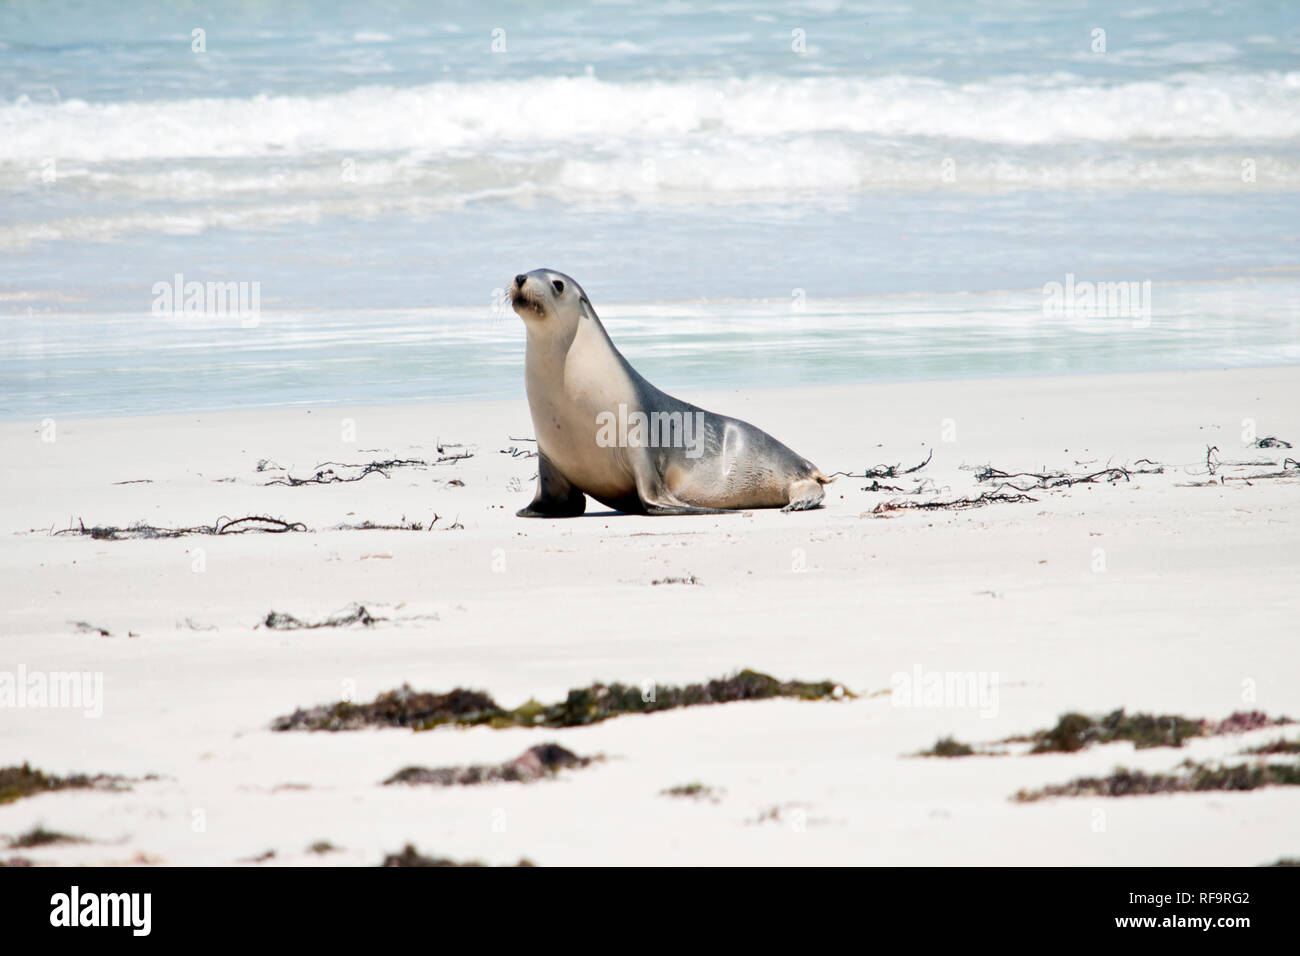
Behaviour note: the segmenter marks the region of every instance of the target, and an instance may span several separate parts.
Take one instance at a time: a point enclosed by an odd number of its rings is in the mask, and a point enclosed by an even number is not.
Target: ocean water
[[[1292,2],[1201,2],[567,3],[97,3],[57,1],[0,3],[0,416],[9,418],[522,395],[522,328],[498,297],[512,274],[547,265],[579,279],[628,356],[660,385],[695,388],[1296,363],[1300,337],[1300,17]],[[1052,316],[1043,309],[1045,285],[1078,281],[1149,283],[1149,316]],[[257,287],[257,322],[156,313],[157,287],[182,279]]]

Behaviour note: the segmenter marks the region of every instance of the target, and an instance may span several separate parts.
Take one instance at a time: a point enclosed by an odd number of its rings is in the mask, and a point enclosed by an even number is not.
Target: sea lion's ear
[[[599,321],[593,306],[584,294],[580,298],[580,305],[582,313],[585,318],[593,319]]]

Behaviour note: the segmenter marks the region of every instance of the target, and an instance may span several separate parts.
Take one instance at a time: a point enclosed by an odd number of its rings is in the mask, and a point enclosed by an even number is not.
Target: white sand
[[[921,473],[955,496],[978,492],[969,466],[1082,471],[1149,458],[1167,465],[1166,474],[1034,494],[1038,501],[972,511],[863,515],[895,494],[861,491],[868,481],[840,478],[818,512],[663,518],[612,515],[593,501],[584,519],[530,522],[513,515],[531,496],[535,461],[498,453],[532,431],[524,401],[56,422],[57,441],[42,443],[36,422],[0,424],[5,471],[0,516],[3,670],[103,672],[104,716],[54,709],[0,710],[0,766],[26,760],[49,773],[161,774],[125,793],[60,792],[0,806],[0,835],[42,824],[95,842],[23,851],[36,861],[228,864],[274,849],[277,861],[373,864],[410,841],[427,853],[499,863],[773,863],[1258,864],[1300,854],[1300,817],[1290,791],[1014,803],[1013,792],[1125,765],[1154,770],[1235,753],[1278,732],[1193,741],[1183,751],[1112,745],[1075,755],[938,760],[907,757],[946,734],[981,743],[1050,726],[1062,711],[1144,710],[1216,718],[1251,708],[1300,717],[1300,481],[1289,479],[1201,487],[1207,444],[1230,460],[1300,458],[1243,444],[1244,418],[1264,434],[1300,440],[1300,367],[1253,370],[683,394],[683,398],[756,422],[828,471],[934,459]],[[507,707],[597,681],[690,683],[749,667],[784,678],[837,679],[862,696],[838,703],[760,702],[624,717],[581,730],[271,733],[274,716],[340,698],[348,681],[360,701],[407,681],[419,689],[482,688]],[[378,785],[402,766],[500,762],[546,739],[609,761],[544,782],[444,789]],[[266,457],[305,477],[318,462],[435,457],[434,440],[465,443],[473,459],[330,486],[266,487],[254,465]],[[252,513],[305,522],[313,533],[111,541],[47,533],[73,523],[195,525]],[[890,675],[923,670],[998,674],[995,714],[968,707],[899,708]],[[374,626],[279,633],[255,626],[272,610],[318,620],[354,601],[391,620]],[[339,522],[433,520],[432,532],[327,530]],[[698,780],[721,792],[717,803],[661,797],[661,789]],[[701,585],[650,585],[653,579],[692,574]],[[316,839],[344,848],[322,858],[305,852]],[[110,639],[77,631],[76,620],[111,630]],[[342,442],[343,419],[355,419],[357,441]]]

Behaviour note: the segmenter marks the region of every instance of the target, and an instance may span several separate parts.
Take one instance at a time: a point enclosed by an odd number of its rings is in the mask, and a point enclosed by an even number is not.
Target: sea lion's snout
[[[516,313],[523,317],[530,316],[543,317],[543,309],[536,290],[530,290],[527,285],[529,277],[527,274],[517,274],[514,279],[510,292],[512,304]]]

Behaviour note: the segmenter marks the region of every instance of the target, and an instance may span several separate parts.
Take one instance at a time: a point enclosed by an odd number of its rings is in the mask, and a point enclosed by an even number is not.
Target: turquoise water
[[[660,383],[707,387],[1296,362],[1300,221],[1300,16],[1285,2],[774,4],[327,3],[101,4],[59,1],[0,3],[0,417],[520,395],[522,334],[513,315],[492,319],[494,296],[516,272],[549,265],[579,278],[627,352]],[[1069,273],[1094,281],[1152,282],[1152,328],[1128,337],[1043,317],[1041,288]],[[181,272],[187,280],[257,283],[262,311],[256,329],[154,315],[155,286]],[[794,326],[781,325],[795,297],[808,303]]]
[[[1300,280],[1153,285],[1149,320],[1044,315],[1042,292],[887,296],[865,299],[784,300],[609,306],[601,316],[621,350],[656,384],[673,390],[881,381],[1297,364],[1300,356]],[[265,314],[254,328],[125,314],[69,313],[57,318],[8,319],[4,417],[91,416],[303,405],[388,403],[522,397],[523,337],[517,317],[471,308],[446,309],[285,311]]]

